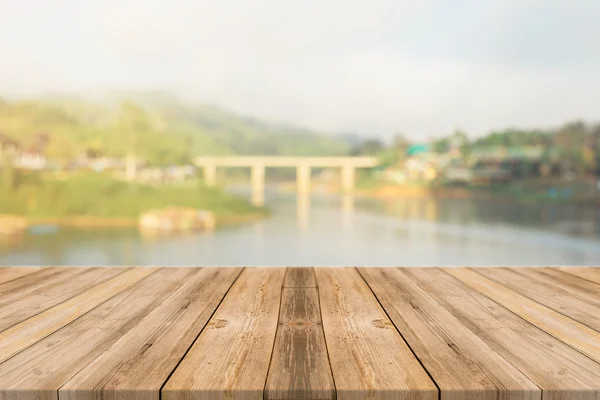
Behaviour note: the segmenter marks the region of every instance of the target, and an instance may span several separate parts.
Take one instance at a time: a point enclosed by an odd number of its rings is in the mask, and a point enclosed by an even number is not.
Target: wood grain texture
[[[442,307],[407,275],[402,270],[387,268],[363,268],[359,270],[402,335],[440,389],[443,400],[479,399],[541,399],[541,390],[516,368],[450,313]]]
[[[16,323],[0,332],[0,400],[67,400],[252,399],[437,399],[444,400],[465,399],[600,400],[600,332],[590,327],[599,324],[600,284],[594,281],[599,269],[536,268],[499,270],[415,268],[406,269],[302,268],[254,268],[242,269],[178,268],[147,269],[41,268],[0,283],[0,324]],[[0,268],[0,276],[9,271],[13,268]]]
[[[355,269],[339,268],[315,268],[319,291],[324,331],[330,358],[338,399],[438,399],[438,391],[391,322],[364,281]]]
[[[439,269],[424,268],[404,269],[405,274],[409,276],[425,291],[480,338],[486,342],[543,390],[543,398],[547,400],[590,400],[600,398],[600,364],[594,361],[540,329],[446,273]]]
[[[27,291],[26,295],[14,297],[9,301],[0,301],[0,332],[5,330],[74,296],[124,272],[125,268],[87,268],[85,269],[78,269],[80,272],[73,276],[69,275],[65,276],[59,275],[57,279],[48,279],[45,284],[32,291]]]
[[[40,267],[0,267],[0,284],[2,284],[10,281],[38,271],[42,268]]]
[[[600,267],[563,267],[557,269],[561,271],[587,280],[595,283],[600,284]]]
[[[472,288],[513,312],[534,325],[595,360],[600,362],[600,333],[568,317],[522,295],[470,269],[464,268],[448,268],[443,271],[453,276]]]
[[[66,326],[43,339],[4,362],[0,364],[0,400],[58,400],[59,389],[68,381],[131,329],[135,327],[170,295],[185,283],[192,272],[188,269],[164,269],[152,274],[145,273],[146,279],[139,279],[122,290],[118,294]],[[125,278],[122,275],[116,278]],[[133,397],[121,397],[127,399]]]
[[[127,289],[158,270],[146,268],[133,268],[68,300],[42,312],[0,333],[0,362],[4,361],[83,315],[112,297]]]
[[[556,268],[544,267],[542,268],[531,268],[523,269],[523,274],[540,283],[556,287],[568,292],[572,296],[583,298],[596,304],[600,304],[600,284],[596,283],[562,271]]]
[[[474,270],[478,273],[519,293],[553,310],[569,317],[595,330],[600,332],[600,303],[580,294],[564,288],[564,285],[557,285],[555,281],[547,276],[538,273],[535,269],[525,268],[479,268]]]
[[[241,272],[240,268],[217,269],[213,268],[191,269],[183,284],[148,315],[60,389],[60,398],[67,400],[91,400],[100,398],[104,400],[131,399],[142,400],[159,399],[161,388],[202,330],[230,287]]]
[[[299,267],[292,268],[287,268],[284,283],[284,288],[301,288],[305,287],[310,288],[316,288],[317,284],[316,279],[313,268]]]
[[[44,287],[44,286],[70,279],[75,276],[82,273],[83,269],[59,268],[52,267],[38,271],[10,281],[0,285],[0,304],[8,304],[20,298],[28,296],[31,293]]]
[[[278,328],[265,391],[265,399],[273,400],[286,399],[335,399],[335,388],[329,362],[321,320],[318,292],[316,288],[309,287],[283,288]]]
[[[162,392],[162,399],[169,400],[192,399],[262,399],[274,342],[278,319],[282,288],[285,272],[284,268],[246,268],[221,304],[207,326],[166,384]]]

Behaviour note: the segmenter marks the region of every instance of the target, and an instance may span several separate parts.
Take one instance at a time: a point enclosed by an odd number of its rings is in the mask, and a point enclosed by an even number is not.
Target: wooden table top
[[[137,399],[439,399],[600,399],[600,269],[587,268],[213,268],[0,268],[0,399]]]

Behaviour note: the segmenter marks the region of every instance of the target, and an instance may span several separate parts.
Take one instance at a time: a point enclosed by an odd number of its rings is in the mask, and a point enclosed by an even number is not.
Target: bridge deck
[[[304,166],[330,168],[339,167],[372,168],[378,165],[379,161],[376,157],[354,156],[325,157],[275,156],[204,156],[196,158],[195,163],[198,166],[204,166],[209,165],[221,167],[250,167],[254,165],[259,165],[267,167],[293,167]]]
[[[262,399],[439,399],[483,399],[600,399],[600,269],[586,268],[486,269],[371,269],[197,268],[0,268],[0,399]]]

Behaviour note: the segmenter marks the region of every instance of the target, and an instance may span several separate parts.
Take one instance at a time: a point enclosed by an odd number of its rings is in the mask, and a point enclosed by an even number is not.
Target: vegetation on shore
[[[13,191],[5,191],[0,198],[0,214],[20,215],[35,223],[53,221],[60,224],[62,220],[67,224],[98,225],[109,224],[113,221],[115,226],[137,224],[137,218],[145,211],[173,206],[203,209],[213,212],[219,221],[233,222],[238,218],[244,220],[252,216],[265,215],[266,209],[254,206],[244,199],[227,193],[217,188],[209,188],[200,183],[156,186],[137,184],[114,179],[103,174],[89,173],[78,173],[66,179],[45,178],[37,174],[28,175]]]
[[[58,166],[63,165],[81,156],[123,159],[133,155],[140,161],[153,166],[159,166],[190,163],[195,156],[210,155],[276,155],[342,155],[348,152],[348,145],[343,139],[304,129],[247,118],[214,106],[186,104],[171,96],[163,94],[127,95],[124,100],[114,98],[96,102],[70,99],[56,99],[13,101],[0,100],[0,136],[4,136],[19,143],[23,148],[41,150],[48,159]],[[42,147],[39,142],[40,135],[48,136],[48,142]]]
[[[202,155],[366,155],[379,157],[380,163],[376,173],[365,173],[358,182],[358,194],[381,196],[432,195],[487,195],[530,201],[597,202],[598,194],[593,195],[592,176],[600,176],[600,124],[575,121],[553,129],[505,129],[475,139],[460,131],[416,143],[399,133],[390,141],[363,138],[359,135],[326,135],[304,129],[266,122],[237,115],[214,106],[186,104],[164,93],[147,93],[108,98],[94,102],[77,99],[46,99],[11,101],[0,100],[0,213],[20,215],[36,221],[59,219],[91,224],[100,223],[107,218],[125,223],[150,209],[171,206],[190,206],[215,211],[220,221],[265,212],[252,206],[244,200],[198,184],[151,186],[121,181],[87,172],[70,173],[68,180],[60,180],[25,171],[17,166],[15,144],[21,154],[39,154],[48,160],[43,172],[91,168],[78,166],[82,158],[89,160],[108,158],[127,164],[132,160],[145,167],[183,166]],[[518,173],[507,182],[484,185],[447,186],[442,179],[427,183],[416,182],[401,184],[376,179],[375,175],[386,169],[404,170],[414,145],[426,147],[428,152],[450,158],[461,167],[476,168],[477,159],[490,152],[507,158],[528,148],[540,150],[535,162],[523,156],[519,160]],[[293,178],[294,169],[269,170],[270,178]],[[247,170],[240,170],[227,173],[247,180]],[[572,181],[559,179],[569,174]]]
[[[359,196],[380,198],[407,197],[428,198],[432,197],[447,198],[464,198],[479,197],[501,199],[522,202],[544,202],[587,205],[600,205],[600,191],[595,178],[581,178],[573,180],[555,179],[532,179],[484,184],[453,184],[437,181],[426,182],[422,181],[399,184],[367,177],[360,180],[357,185],[357,192]]]

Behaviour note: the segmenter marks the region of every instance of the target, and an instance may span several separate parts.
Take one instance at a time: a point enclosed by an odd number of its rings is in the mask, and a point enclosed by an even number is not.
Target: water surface
[[[89,230],[63,229],[27,235],[20,241],[0,247],[0,265],[114,265],[221,266],[240,265],[251,266],[272,265],[397,266],[581,265],[600,265],[600,209],[553,205],[532,205],[471,199],[428,199],[358,200],[333,196],[316,195],[296,201],[295,195],[271,194],[267,197],[272,216],[249,224],[223,227],[212,233],[198,233],[160,238],[144,238],[135,230]]]

